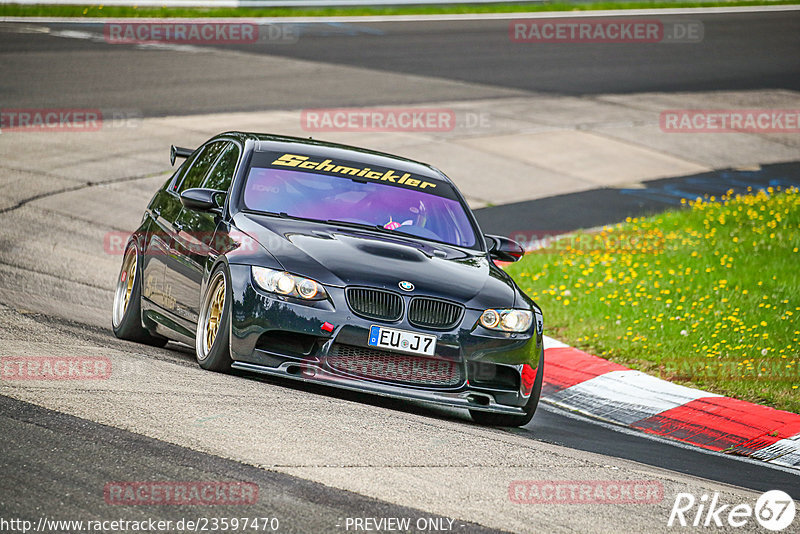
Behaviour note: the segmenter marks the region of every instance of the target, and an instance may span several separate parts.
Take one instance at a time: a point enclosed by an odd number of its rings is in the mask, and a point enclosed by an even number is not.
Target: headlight
[[[500,315],[497,311],[492,309],[487,309],[489,310],[484,311],[480,319],[481,324],[487,328],[493,329],[499,326],[501,320]]]
[[[479,321],[482,326],[489,329],[511,332],[524,332],[528,330],[532,323],[533,315],[531,311],[527,310],[501,309],[487,309],[482,314]]]
[[[294,275],[289,273],[256,266],[252,266],[251,269],[253,278],[258,286],[263,290],[281,295],[289,296],[309,300],[321,300],[327,298],[327,294],[323,286],[314,280]]]

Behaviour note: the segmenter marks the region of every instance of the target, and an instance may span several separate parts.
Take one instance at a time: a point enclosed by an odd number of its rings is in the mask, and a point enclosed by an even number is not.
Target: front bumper
[[[234,368],[396,398],[409,399],[475,410],[522,415],[530,396],[522,394],[520,386],[523,365],[527,364],[535,370],[542,364],[542,339],[533,325],[529,332],[517,334],[487,330],[477,323],[482,310],[466,309],[459,325],[450,330],[424,329],[408,324],[405,314],[399,321],[388,323],[363,318],[354,314],[347,305],[344,288],[325,286],[331,300],[304,302],[263,292],[252,283],[249,265],[230,265],[232,287],[231,348]],[[358,376],[328,364],[327,358],[342,346],[386,353],[367,344],[370,326],[375,325],[433,335],[438,339],[434,356],[422,358],[435,361],[458,372],[457,379],[445,384],[429,384],[411,383],[386,377]],[[324,322],[334,326],[330,333],[321,328]],[[414,355],[387,352],[408,359]]]

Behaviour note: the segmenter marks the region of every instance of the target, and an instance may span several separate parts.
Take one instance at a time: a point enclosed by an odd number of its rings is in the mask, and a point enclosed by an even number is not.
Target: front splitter
[[[286,362],[276,367],[269,367],[246,362],[234,361],[231,368],[268,375],[283,377],[305,382],[326,385],[344,389],[398,399],[419,401],[459,408],[514,415],[525,415],[523,407],[515,407],[497,403],[490,393],[473,391],[455,392],[434,391],[408,388],[356,379],[332,373],[317,365],[306,363]]]

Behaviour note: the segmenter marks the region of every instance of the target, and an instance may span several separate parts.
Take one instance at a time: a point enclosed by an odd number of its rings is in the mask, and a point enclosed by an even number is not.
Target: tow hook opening
[[[468,402],[473,404],[477,404],[483,406],[489,406],[491,400],[487,396],[471,394],[467,398]]]
[[[313,377],[316,375],[316,371],[313,368],[300,365],[290,365],[284,370],[289,374],[299,376]]]
[[[286,372],[291,375],[298,376],[306,376],[312,378],[317,374],[316,370],[312,367],[307,367],[304,365],[291,365],[286,368]]]

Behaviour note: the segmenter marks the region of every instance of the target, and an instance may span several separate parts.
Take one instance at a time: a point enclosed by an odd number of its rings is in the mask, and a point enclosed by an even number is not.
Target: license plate
[[[372,325],[370,329],[368,344],[371,346],[406,352],[431,356],[435,354],[436,336],[416,333]]]

